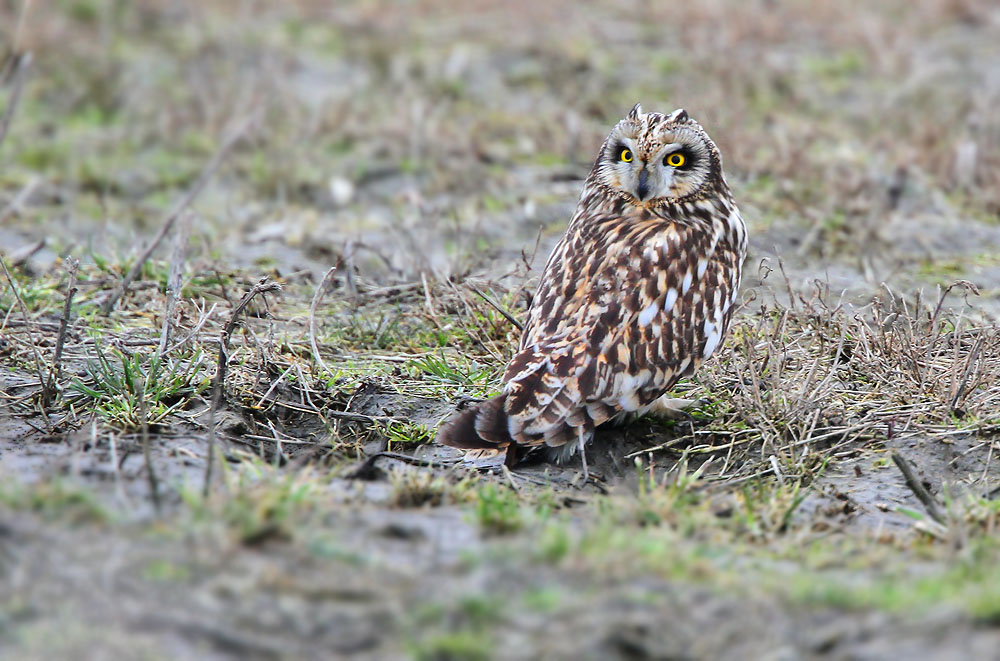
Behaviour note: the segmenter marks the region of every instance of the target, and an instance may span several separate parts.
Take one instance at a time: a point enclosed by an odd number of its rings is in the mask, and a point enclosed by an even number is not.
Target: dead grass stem
[[[186,259],[188,239],[193,213],[182,213],[175,238],[169,266],[163,322],[159,346],[159,353],[161,357],[166,355],[171,337],[177,302],[181,293],[183,272]]]
[[[72,313],[73,298],[77,292],[76,279],[79,266],[78,260],[70,259],[68,271],[69,278],[53,356],[53,362],[49,373],[49,377],[44,386],[41,397],[46,405],[50,404],[56,393],[57,383],[61,381],[62,371],[62,357],[66,336]]]
[[[40,394],[44,391],[46,381],[44,376],[43,361],[38,348],[38,344],[35,338],[27,308],[4,260],[0,257],[0,266],[3,270],[6,279],[16,300],[26,328],[29,334],[29,341],[34,361],[34,365],[38,378],[38,384],[42,390]],[[49,434],[53,431],[45,406],[45,398],[41,397],[39,401],[42,417]]]
[[[218,340],[218,360],[215,376],[213,380],[209,419],[208,453],[206,461],[203,485],[203,497],[208,497],[212,479],[217,430],[216,425],[218,412],[224,397],[224,387],[229,357],[228,351],[230,338],[244,310],[256,296],[282,290],[280,284],[271,281],[265,275],[251,289],[247,291],[233,310],[228,322],[222,331]]]

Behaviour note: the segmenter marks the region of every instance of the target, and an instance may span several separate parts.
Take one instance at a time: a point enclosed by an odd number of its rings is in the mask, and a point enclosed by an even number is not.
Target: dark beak
[[[644,167],[640,172],[637,190],[638,197],[640,201],[644,200],[649,190],[647,183],[648,177],[648,170]]]

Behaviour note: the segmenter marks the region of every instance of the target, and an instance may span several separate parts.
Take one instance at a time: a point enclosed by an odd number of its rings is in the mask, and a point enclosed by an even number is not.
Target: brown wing
[[[595,426],[624,411],[636,411],[652,402],[702,360],[710,343],[718,344],[728,322],[733,286],[738,280],[740,256],[721,223],[684,225],[638,210],[631,215],[594,218],[579,228],[571,227],[548,262],[531,309],[520,347],[504,374],[509,434],[520,444],[560,445],[575,439],[581,426],[588,437]]]

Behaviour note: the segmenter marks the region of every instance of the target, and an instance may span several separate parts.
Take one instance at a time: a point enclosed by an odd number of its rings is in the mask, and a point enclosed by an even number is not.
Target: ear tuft
[[[633,120],[637,120],[642,113],[642,108],[640,103],[636,103],[628,114],[626,119]]]
[[[687,112],[684,108],[680,108],[675,110],[671,113],[667,119],[667,121],[674,122],[684,122],[688,121],[689,117]]]

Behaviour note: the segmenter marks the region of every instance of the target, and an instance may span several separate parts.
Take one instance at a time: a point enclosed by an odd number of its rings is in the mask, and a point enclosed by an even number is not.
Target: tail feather
[[[439,429],[436,440],[444,445],[466,450],[481,449],[501,449],[515,442],[508,432],[508,419],[504,409],[505,394],[493,398],[472,406],[454,416]]]
[[[582,429],[584,444],[593,438],[594,424],[589,415],[576,411],[565,421],[560,421],[538,434],[520,434],[518,439],[511,437],[508,416],[505,410],[506,393],[471,406],[457,413],[440,427],[436,439],[438,443],[464,450],[487,450],[506,451],[506,466],[511,467],[518,463],[531,446],[546,445],[548,458],[562,465],[572,458],[579,448],[579,435]],[[596,412],[606,419],[608,411],[602,410]],[[585,423],[581,425],[570,424],[578,421]]]

